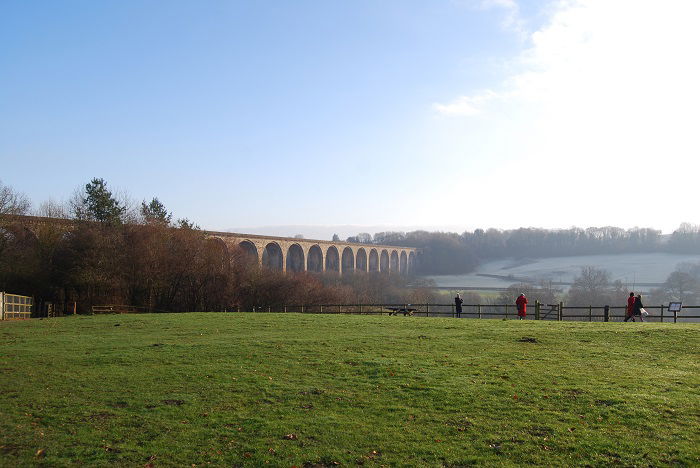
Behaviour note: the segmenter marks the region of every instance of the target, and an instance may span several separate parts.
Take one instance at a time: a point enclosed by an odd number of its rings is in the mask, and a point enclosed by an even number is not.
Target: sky
[[[0,180],[39,204],[46,200],[63,201],[95,177],[105,178],[109,187],[138,201],[159,198],[177,219],[185,217],[210,230],[279,228],[277,234],[290,236],[308,226],[356,226],[358,231],[423,227],[456,231],[488,228],[599,226],[652,227],[669,233],[683,222],[700,223],[696,207],[700,154],[700,61],[698,57],[700,2],[693,0],[471,0],[239,1],[69,0],[58,2],[7,0],[0,3]]]

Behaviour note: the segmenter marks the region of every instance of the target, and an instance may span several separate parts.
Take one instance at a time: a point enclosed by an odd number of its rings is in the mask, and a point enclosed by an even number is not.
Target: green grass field
[[[698,466],[700,462],[700,326],[689,324],[584,323],[322,315],[193,313],[187,314],[96,316],[0,323],[0,466],[204,466],[444,466],[487,465]]]

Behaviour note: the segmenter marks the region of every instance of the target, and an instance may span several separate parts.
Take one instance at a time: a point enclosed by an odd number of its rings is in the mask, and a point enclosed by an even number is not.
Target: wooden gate
[[[31,297],[0,292],[0,320],[23,319],[31,317],[33,305],[33,298]]]

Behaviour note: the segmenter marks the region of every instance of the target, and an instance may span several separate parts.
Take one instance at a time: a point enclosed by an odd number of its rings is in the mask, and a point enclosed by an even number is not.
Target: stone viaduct
[[[223,232],[203,231],[207,237],[221,242],[228,252],[238,246],[256,259],[259,265],[287,272],[336,272],[340,274],[356,271],[408,274],[415,270],[419,249],[404,247],[294,238]],[[0,215],[0,230],[21,228],[27,230],[36,236],[33,231],[48,225],[68,230],[75,224],[75,220],[15,215]]]
[[[418,249],[414,248],[391,246],[293,238],[234,233],[205,231],[208,237],[220,240],[228,248],[239,247],[256,258],[260,265],[284,271],[299,272],[305,271],[316,272],[335,272],[342,274],[355,271],[374,272],[391,272],[405,274],[413,272],[416,264]]]

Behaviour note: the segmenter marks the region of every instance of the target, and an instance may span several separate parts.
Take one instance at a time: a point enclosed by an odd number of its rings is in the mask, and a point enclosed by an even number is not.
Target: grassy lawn
[[[700,326],[691,324],[551,322],[321,315],[192,313],[188,314],[97,316],[0,323],[0,466],[122,465],[127,466],[337,466],[380,466],[549,465],[698,466],[700,459]]]

